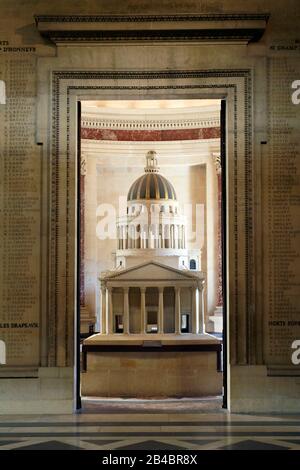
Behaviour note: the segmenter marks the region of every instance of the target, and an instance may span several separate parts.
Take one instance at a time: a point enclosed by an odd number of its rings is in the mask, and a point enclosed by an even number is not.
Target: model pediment
[[[153,262],[149,262],[144,264],[127,269],[120,272],[108,275],[106,279],[131,280],[137,280],[141,279],[146,280],[159,280],[189,280],[199,278],[195,274],[185,273],[185,271],[179,270]]]

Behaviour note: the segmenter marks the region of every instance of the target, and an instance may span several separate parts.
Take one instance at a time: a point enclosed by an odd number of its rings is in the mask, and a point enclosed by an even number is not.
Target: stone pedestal
[[[145,335],[134,335],[129,339],[124,340],[122,336],[112,335],[104,340],[102,335],[94,335],[83,342],[83,366],[86,370],[82,374],[82,396],[146,398],[187,397],[217,396],[222,394],[222,374],[220,368],[221,343],[217,339],[208,335],[196,335],[188,334],[185,339],[182,335],[156,335],[151,338]]]

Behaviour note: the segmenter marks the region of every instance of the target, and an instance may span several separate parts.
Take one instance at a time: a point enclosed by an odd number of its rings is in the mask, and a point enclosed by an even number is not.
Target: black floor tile
[[[69,444],[53,440],[54,441],[47,441],[42,443],[32,444],[28,444],[30,445],[20,447],[13,450],[83,450],[82,448]]]
[[[7,445],[9,445],[21,442],[23,441],[13,440],[6,440],[8,441],[2,440],[4,441],[0,441],[0,446]]]
[[[186,440],[186,439],[183,441],[189,443],[199,446],[210,444],[213,443],[217,444],[219,441],[212,440],[206,439],[208,440],[203,439],[195,440]]]
[[[84,439],[84,442],[90,443],[101,446],[113,443],[120,442],[120,440],[90,440]]]
[[[186,448],[182,447],[171,444],[168,444],[163,442],[152,440],[147,440],[149,441],[145,441],[138,443],[136,443],[131,445],[127,445],[122,447],[118,447],[118,450],[181,450]]]
[[[220,450],[285,450],[289,449],[285,446],[282,446],[273,444],[265,443],[260,441],[250,440],[245,440],[239,442],[221,447]]]

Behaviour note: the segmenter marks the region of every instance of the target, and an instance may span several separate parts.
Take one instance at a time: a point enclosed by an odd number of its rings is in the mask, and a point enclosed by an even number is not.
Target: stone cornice
[[[86,42],[90,43],[107,42],[157,41],[178,42],[209,42],[226,43],[230,42],[247,44],[252,41],[258,41],[263,35],[269,16],[268,14],[256,14],[232,13],[230,14],[202,14],[166,15],[73,15],[69,16],[59,15],[36,15],[35,20],[38,30],[42,36],[51,40],[56,44]]]
[[[93,129],[113,129],[136,130],[153,130],[190,129],[194,129],[216,127],[220,127],[220,121],[219,117],[215,117],[203,119],[178,119],[174,120],[168,119],[139,119],[141,120],[133,119],[119,119],[99,118],[83,116],[81,123],[82,127]]]
[[[267,21],[269,17],[268,13],[257,14],[247,13],[210,13],[206,14],[187,14],[165,15],[35,15],[34,17],[38,23],[53,21],[51,22],[71,23],[111,22],[109,23],[132,22],[141,23],[150,21],[159,22],[201,21],[232,20],[230,21],[261,20]]]

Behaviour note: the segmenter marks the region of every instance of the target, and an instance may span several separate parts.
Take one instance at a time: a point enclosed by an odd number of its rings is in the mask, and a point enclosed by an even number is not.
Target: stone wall
[[[228,219],[228,268],[229,400],[233,411],[272,411],[299,410],[299,367],[291,364],[291,340],[300,338],[299,311],[299,146],[300,106],[292,103],[292,81],[300,79],[299,60],[299,0],[203,1],[162,0],[158,1],[100,1],[63,2],[2,0],[0,4],[0,79],[5,81],[7,93],[6,104],[1,104],[1,232],[0,237],[1,263],[0,338],[7,342],[7,366],[1,366],[1,412],[72,412],[74,352],[74,293],[76,266],[76,157],[76,99],[95,99],[98,93],[103,98],[160,96],[166,98],[182,96],[227,97]],[[75,46],[55,45],[38,34],[33,15],[58,14],[116,14],[233,13],[271,13],[265,33],[259,43],[241,44],[166,43],[146,44],[127,44]],[[61,394],[50,392],[59,381]],[[259,376],[259,394],[255,378]],[[43,383],[45,370],[48,378]]]

